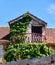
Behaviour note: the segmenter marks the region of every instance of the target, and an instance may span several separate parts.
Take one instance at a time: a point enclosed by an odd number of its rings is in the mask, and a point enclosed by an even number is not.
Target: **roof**
[[[15,22],[21,19],[24,15],[24,14],[28,14],[30,17],[36,21],[37,21],[41,24],[43,25],[47,25],[47,23],[39,18],[28,12],[27,12],[22,15],[8,22],[9,24],[10,25]]]
[[[0,44],[7,44],[11,41],[8,40],[0,40]]]
[[[45,37],[46,35],[46,43],[51,45],[55,45],[55,28],[46,28],[46,32],[45,30],[46,33]],[[5,38],[9,35],[10,29],[9,27],[0,27],[0,43],[3,42],[7,42],[9,41]]]
[[[0,27],[0,39],[5,39],[5,37],[9,34],[10,30],[10,28],[8,27]]]
[[[55,28],[46,28],[46,43],[50,43],[48,44],[52,43],[50,44],[55,44]]]

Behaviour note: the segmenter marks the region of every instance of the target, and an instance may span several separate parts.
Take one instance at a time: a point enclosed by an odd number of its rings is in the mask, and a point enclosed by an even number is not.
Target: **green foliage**
[[[19,19],[19,21],[17,21],[11,24],[10,26],[10,30],[9,39],[14,41],[15,43],[7,45],[6,50],[5,48],[4,59],[5,57],[6,61],[19,60],[25,59],[28,58],[38,58],[44,56],[48,56],[54,54],[52,49],[47,47],[46,46],[44,43],[37,43],[39,44],[35,43],[24,43],[26,38],[26,35],[25,34],[27,30],[27,28],[29,24],[29,22],[33,19],[27,14],[25,15],[24,15],[22,19]],[[19,43],[19,44],[18,45],[18,43]]]
[[[19,42],[18,40],[19,43],[21,39],[22,41],[21,42],[25,41],[25,37],[26,39],[25,34],[27,30],[28,25],[32,18],[27,14],[25,14],[22,19],[19,19],[19,20],[15,22],[10,25],[10,31],[9,38],[10,40],[14,38],[17,38],[13,40],[15,40],[15,43],[18,38]],[[19,34],[19,35],[18,36],[18,34]]]
[[[6,49],[5,50],[4,57],[7,61],[18,60],[29,58],[38,58],[43,56],[47,56],[55,54],[54,53],[53,49],[46,47],[47,46],[43,43],[22,43],[18,44],[12,44],[8,45]]]

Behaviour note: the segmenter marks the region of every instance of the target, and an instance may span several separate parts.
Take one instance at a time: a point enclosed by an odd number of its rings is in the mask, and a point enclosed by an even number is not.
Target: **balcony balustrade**
[[[35,33],[26,33],[27,38],[26,39],[27,42],[43,42],[45,40],[45,36],[41,34]]]

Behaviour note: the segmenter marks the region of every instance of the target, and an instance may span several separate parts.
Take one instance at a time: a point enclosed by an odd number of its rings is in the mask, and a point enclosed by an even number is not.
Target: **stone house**
[[[28,29],[26,32],[27,36],[27,37],[26,41],[29,42],[45,42],[48,47],[51,46],[54,50],[55,48],[55,28],[47,28],[47,23],[44,21],[40,19],[32,14],[28,12],[24,13],[27,14],[32,18],[32,19],[29,24]],[[8,40],[8,36],[10,32],[10,28],[11,24],[12,24],[20,19],[22,19],[24,15],[24,14],[8,22],[9,23],[9,27],[0,27],[0,51],[2,48],[2,51],[4,47],[8,44],[9,44],[10,41]],[[0,53],[2,52],[1,50]]]
[[[28,27],[27,31],[26,32],[27,37],[26,41],[29,42],[40,42],[44,41],[45,33],[46,28],[47,24],[47,23],[40,19],[28,12],[26,13],[25,14],[28,14],[32,19],[29,24]],[[22,15],[19,17],[8,22],[10,27],[10,29],[13,23],[18,21],[24,17],[24,14],[23,15]]]

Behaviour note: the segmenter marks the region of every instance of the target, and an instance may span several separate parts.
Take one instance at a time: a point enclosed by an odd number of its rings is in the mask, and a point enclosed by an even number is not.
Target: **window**
[[[42,26],[32,26],[32,33],[37,33],[42,34]]]

